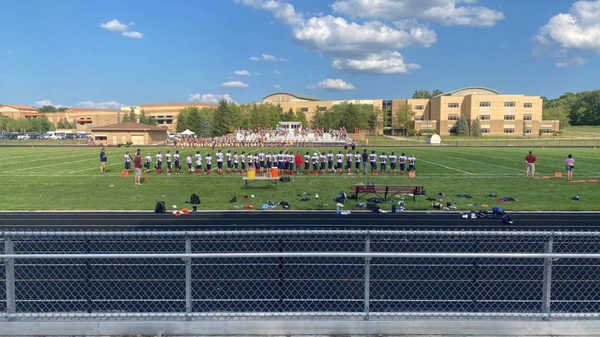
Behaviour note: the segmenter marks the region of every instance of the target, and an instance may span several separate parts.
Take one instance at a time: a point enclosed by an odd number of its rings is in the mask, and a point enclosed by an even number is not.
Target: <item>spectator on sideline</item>
[[[134,181],[135,185],[141,185],[142,167],[142,160],[140,152],[141,151],[137,151],[135,155],[134,162],[135,174]]]
[[[528,154],[525,158],[526,166],[526,177],[534,178],[535,172],[535,164],[537,159],[535,155],[530,150]]]
[[[575,160],[572,156],[570,153],[565,161],[565,168],[567,172],[567,180],[570,181],[573,179],[573,173],[575,164]]]
[[[100,165],[100,173],[103,174],[106,172],[106,169],[107,157],[105,152],[105,148],[102,148],[100,154],[99,153]]]

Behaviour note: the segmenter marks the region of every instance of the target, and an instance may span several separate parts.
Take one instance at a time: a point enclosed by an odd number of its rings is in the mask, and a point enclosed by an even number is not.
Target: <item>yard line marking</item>
[[[95,159],[88,158],[80,160],[67,162],[63,162],[38,166],[22,168],[23,169],[12,170],[9,172],[17,172],[24,171],[33,170],[46,167],[50,167],[64,165],[68,165],[74,163],[86,161],[95,160]]]
[[[89,167],[82,169],[68,172],[68,174],[71,174],[88,170],[92,170],[93,169],[97,170],[100,168],[98,167]],[[124,163],[113,163],[106,166],[108,167],[121,164],[122,165],[124,165]]]
[[[469,162],[471,162],[479,164],[484,164],[489,166],[498,167],[504,169],[514,170],[521,171],[521,169],[517,169],[517,168],[494,164],[483,161],[474,160],[465,158],[462,158],[458,156],[453,156],[446,154],[442,153],[437,154],[440,155],[448,157],[457,160],[461,160]]]
[[[469,175],[474,175],[473,173],[459,169],[451,167],[433,162],[431,162],[421,159],[419,159],[419,161],[434,165],[438,166],[451,170],[462,172]]]

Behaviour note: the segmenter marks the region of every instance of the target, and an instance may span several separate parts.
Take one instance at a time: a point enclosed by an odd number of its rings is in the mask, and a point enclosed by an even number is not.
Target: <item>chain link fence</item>
[[[342,318],[461,317],[504,317],[542,319],[573,317],[599,318],[600,309],[600,232],[482,231],[294,231],[102,232],[0,232],[0,242],[4,266],[0,270],[5,286],[0,286],[0,318],[10,319],[65,318],[147,318],[216,319],[230,317]]]

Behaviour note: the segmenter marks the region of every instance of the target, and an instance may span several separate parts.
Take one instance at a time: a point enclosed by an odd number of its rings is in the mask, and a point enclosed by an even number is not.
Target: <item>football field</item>
[[[407,210],[431,210],[432,197],[439,199],[438,193],[444,192],[443,204],[450,202],[460,210],[479,209],[484,205],[491,207],[499,205],[509,210],[551,211],[555,210],[600,211],[600,183],[594,181],[600,178],[600,150],[595,148],[531,148],[538,159],[537,164],[536,179],[526,179],[524,158],[530,148],[500,147],[403,147],[367,148],[378,152],[415,154],[417,178],[410,179],[406,176],[348,174],[316,176],[300,174],[294,175],[291,182],[272,185],[264,181],[255,181],[246,190],[241,174],[218,176],[214,170],[211,176],[150,174],[142,186],[133,185],[133,175],[123,177],[119,174],[123,166],[123,156],[128,150],[132,155],[136,148],[107,148],[108,173],[99,175],[99,147],[0,147],[0,174],[1,184],[0,210],[151,210],[158,200],[164,200],[169,207],[176,205],[182,209],[192,193],[200,194],[202,202],[200,209],[224,210],[244,210],[243,196],[249,196],[248,204],[259,210],[266,201],[287,201],[292,209],[335,209],[334,197],[341,191],[350,194],[352,184],[371,183],[378,185],[423,185],[428,196],[418,196],[416,202],[406,197]],[[566,182],[563,162],[568,154],[572,154],[576,161],[574,182]],[[338,152],[341,148],[289,148],[294,152]],[[179,149],[185,167],[185,157],[199,150],[204,156],[215,151],[200,149]],[[154,157],[157,151],[176,150],[172,148],[145,148],[141,149],[144,157],[148,152]],[[518,201],[499,203],[496,198],[508,195]],[[256,153],[258,149],[231,149],[231,151]],[[348,210],[358,209],[352,200],[345,205]],[[383,209],[391,209],[391,202],[380,204]],[[279,152],[278,148],[264,148],[265,152]],[[561,172],[564,178],[554,178],[555,172]],[[392,201],[398,201],[401,197],[393,197]],[[229,202],[234,196],[238,202]],[[577,195],[581,200],[572,200]]]

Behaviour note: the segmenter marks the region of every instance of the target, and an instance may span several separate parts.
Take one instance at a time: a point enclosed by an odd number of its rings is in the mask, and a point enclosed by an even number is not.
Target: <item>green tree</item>
[[[69,122],[66,118],[67,117],[64,117],[58,120],[56,127],[58,129],[75,129],[75,125]]]
[[[13,120],[10,122],[9,129],[14,131],[23,132],[31,131],[32,129],[32,124],[30,120],[25,118],[18,118],[20,119]]]
[[[48,119],[47,117],[43,116],[44,117],[39,117],[33,118],[30,122],[31,128],[26,131],[42,132],[46,132],[53,129],[54,128],[52,124]]]
[[[438,89],[434,89],[434,90],[430,92],[429,90],[425,89],[418,89],[417,91],[416,89],[412,96],[413,99],[428,99],[441,94],[444,93]]]
[[[393,128],[402,128],[408,130],[406,131],[414,130],[415,126],[414,119],[415,113],[410,104],[402,104],[397,108],[395,115],[395,123],[393,123]]]
[[[469,134],[469,123],[466,117],[467,116],[461,115],[458,120],[456,124],[456,134],[462,136],[470,135]]]
[[[471,128],[470,131],[472,136],[477,136],[477,137],[482,135],[480,122],[478,118],[477,118],[473,120],[471,124]]]
[[[225,100],[220,100],[217,107],[214,112],[213,119],[211,126],[211,136],[221,136],[230,133],[234,132],[239,125],[241,120],[241,113],[240,108],[233,103],[231,103]]]
[[[39,108],[38,107],[38,112],[45,113],[52,113],[60,111],[55,107],[51,105],[46,105]]]
[[[137,121],[137,117],[135,113],[134,108],[130,108],[130,109],[129,113],[123,115],[122,119],[121,117],[121,121],[122,123],[131,122],[135,122]]]
[[[308,123],[307,118],[305,113],[300,111],[296,111],[295,116],[293,121],[299,122],[301,123],[303,128],[308,127],[309,124]]]
[[[146,115],[144,110],[142,108],[142,110],[138,118],[139,118],[139,123],[149,125],[156,125],[158,124],[156,118],[155,118],[152,116],[148,116]]]

